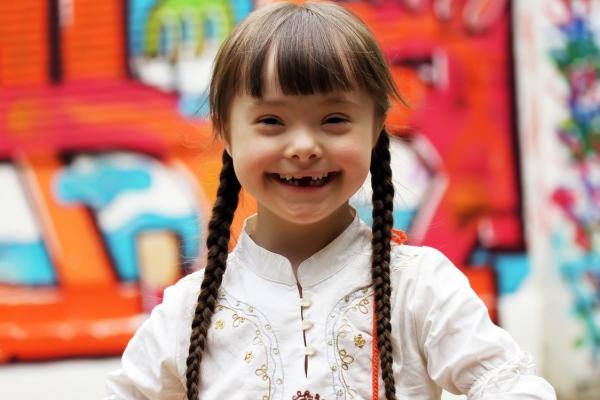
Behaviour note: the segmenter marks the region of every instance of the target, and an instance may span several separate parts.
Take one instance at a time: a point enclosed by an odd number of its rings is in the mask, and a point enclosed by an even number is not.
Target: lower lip
[[[305,192],[310,191],[310,192],[325,188],[331,184],[338,176],[339,173],[330,173],[327,180],[323,185],[318,186],[314,186],[306,185],[308,186],[293,185],[282,182],[276,175],[270,174],[269,177],[276,182],[287,189],[300,192]]]

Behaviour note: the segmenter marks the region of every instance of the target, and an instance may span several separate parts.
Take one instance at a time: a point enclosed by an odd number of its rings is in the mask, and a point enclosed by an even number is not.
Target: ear
[[[224,150],[227,152],[229,156],[232,156],[231,150],[231,146],[229,141],[224,138],[223,141],[224,146]]]
[[[231,145],[230,136],[227,131],[223,132],[220,132],[218,135],[221,139],[223,143],[224,149],[228,154],[230,156],[232,155],[231,150]]]
[[[376,118],[374,125],[373,135],[372,148],[374,148],[378,141],[379,137],[381,134],[385,126],[385,117],[380,117],[382,118]]]

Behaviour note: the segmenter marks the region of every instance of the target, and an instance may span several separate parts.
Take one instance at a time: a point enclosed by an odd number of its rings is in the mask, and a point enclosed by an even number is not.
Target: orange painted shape
[[[101,1],[87,0],[78,0],[65,12],[64,21],[62,25],[62,50],[64,73],[64,80],[75,80],[95,78],[125,78],[125,67],[126,63],[124,46],[123,1],[119,0],[105,0]]]
[[[49,42],[47,34],[48,28],[48,7],[47,2],[38,0],[28,0],[10,1],[2,0],[0,4],[0,86],[12,86],[32,84],[44,84],[48,82],[48,46]]]
[[[42,233],[57,271],[59,285],[65,289],[90,285],[98,286],[113,285],[116,279],[113,273],[111,263],[105,251],[91,216],[83,205],[60,204],[53,190],[54,181],[57,174],[63,166],[55,155],[47,154],[24,159],[23,164],[26,174],[28,187],[32,192],[35,210],[41,218]]]
[[[118,287],[106,287],[90,286],[67,290],[57,288],[0,286],[0,334],[0,363],[12,360],[37,360],[68,356],[114,355],[121,354],[129,340],[144,318],[140,313],[141,298],[137,285],[122,285]]]
[[[490,318],[497,323],[497,306],[496,283],[494,271],[491,267],[483,266],[470,266],[460,270],[467,276],[467,277],[472,288],[482,300],[486,306],[490,315]]]

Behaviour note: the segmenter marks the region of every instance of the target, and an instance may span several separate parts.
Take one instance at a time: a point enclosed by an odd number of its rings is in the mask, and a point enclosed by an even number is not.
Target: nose
[[[307,130],[299,130],[291,132],[291,138],[285,152],[285,157],[301,161],[310,161],[319,159],[322,155],[322,149],[318,139],[313,133]]]

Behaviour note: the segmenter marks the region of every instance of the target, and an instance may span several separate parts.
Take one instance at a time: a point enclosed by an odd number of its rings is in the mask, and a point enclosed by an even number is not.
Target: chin
[[[287,222],[299,225],[311,225],[319,222],[325,219],[327,216],[319,216],[312,214],[296,214],[294,215],[288,215],[282,216],[282,219],[286,220]]]
[[[290,210],[279,215],[279,217],[285,220],[290,223],[301,225],[309,225],[318,223],[326,219],[335,213],[336,209],[328,210],[307,210]]]

